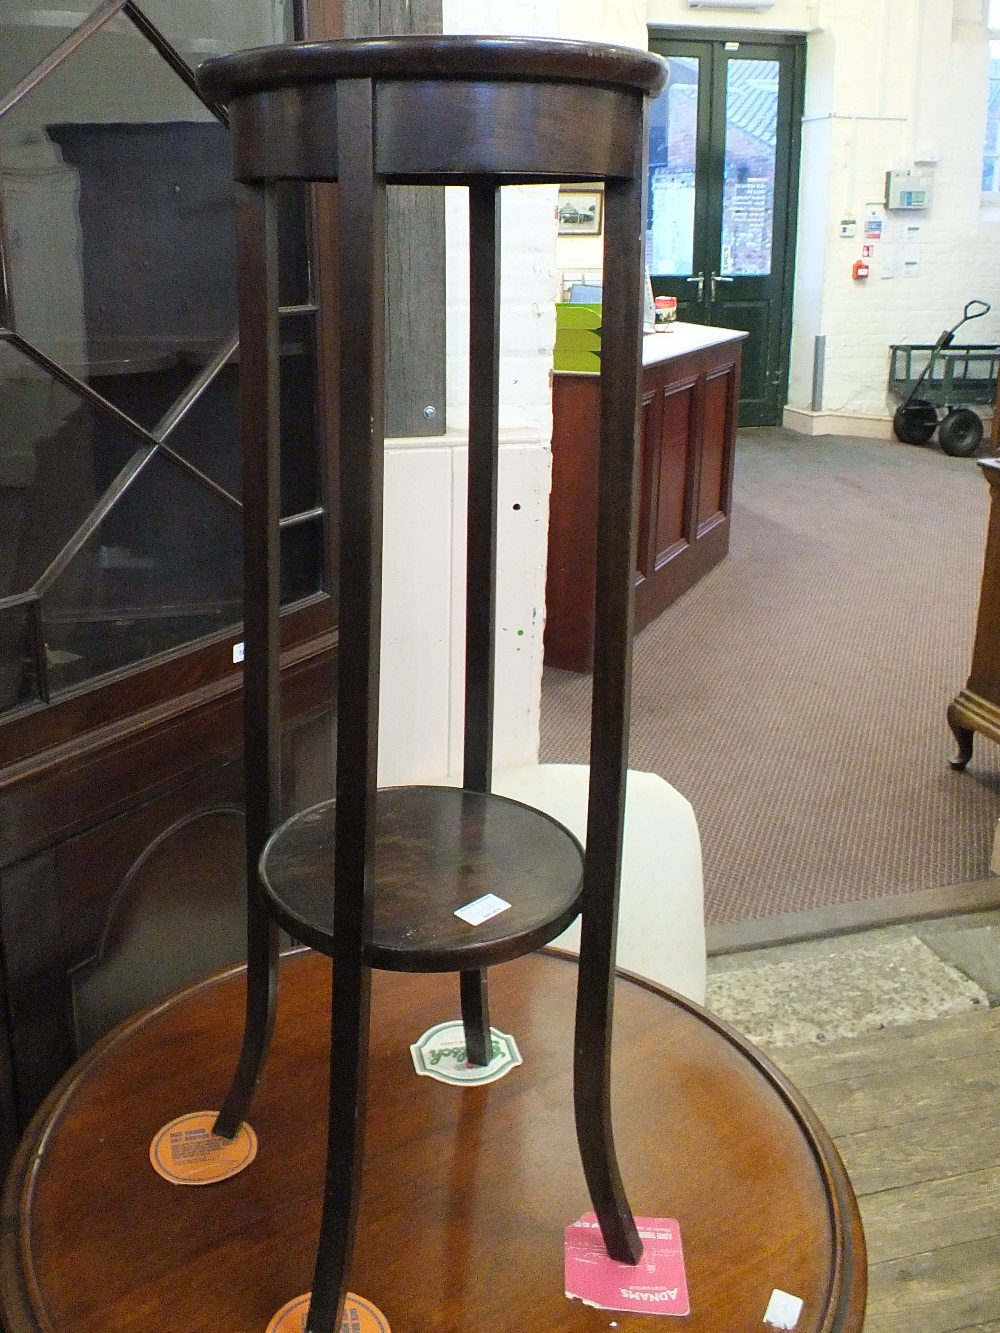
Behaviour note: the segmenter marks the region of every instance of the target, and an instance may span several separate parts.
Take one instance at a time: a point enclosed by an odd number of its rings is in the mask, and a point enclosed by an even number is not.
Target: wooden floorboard
[[[869,1250],[869,1299],[865,1333],[1000,1333],[1000,1010],[992,1009],[896,1028],[831,1044],[770,1051],[772,1057],[802,1091],[836,1141],[858,1196]]]
[[[1000,1236],[986,1240],[930,1250],[921,1255],[870,1263],[868,1311],[864,1333],[955,1333],[1000,1320]]]
[[[888,1067],[897,1072],[907,1068],[920,1069],[928,1063],[968,1058],[981,1058],[985,1072],[1000,1067],[1000,1009],[980,1009],[927,1021],[889,1027],[860,1037],[840,1039],[825,1045],[800,1046],[772,1051],[772,1056],[803,1091],[824,1082],[833,1083],[885,1073]]]
[[[879,1127],[860,1133],[838,1136],[837,1144],[856,1190],[869,1194],[916,1184],[935,1176],[949,1177],[989,1167],[1000,1167],[1000,1105],[995,1100],[985,1108],[963,1109],[944,1120],[939,1117]]]

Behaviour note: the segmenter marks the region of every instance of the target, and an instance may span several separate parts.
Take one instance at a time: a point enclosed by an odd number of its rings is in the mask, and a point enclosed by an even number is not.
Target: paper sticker
[[[495,1081],[523,1062],[514,1037],[491,1027],[492,1058],[486,1066],[473,1064],[468,1061],[464,1029],[461,1020],[454,1020],[431,1027],[409,1048],[417,1074],[426,1075],[442,1082],[455,1085],[483,1084]]]
[[[390,1327],[385,1317],[375,1306],[352,1293],[348,1292],[345,1298],[344,1314],[338,1333],[390,1333]],[[304,1333],[311,1294],[308,1292],[286,1303],[277,1313],[268,1325],[264,1333]]]
[[[779,1289],[774,1289],[765,1312],[763,1322],[782,1330],[793,1330],[796,1326],[804,1304],[803,1300]]]
[[[232,1140],[213,1135],[212,1130],[218,1115],[217,1110],[184,1114],[170,1122],[155,1134],[149,1150],[150,1161],[157,1173],[172,1183],[182,1185],[206,1185],[228,1179],[250,1165],[256,1156],[258,1143],[254,1130],[244,1122]]]
[[[472,925],[479,925],[511,907],[511,904],[491,892],[455,911],[454,915]]]
[[[637,1265],[618,1262],[608,1256],[595,1213],[586,1213],[575,1223],[566,1228],[564,1242],[565,1295],[600,1309],[667,1315],[684,1316],[691,1313],[679,1226],[675,1219],[638,1217],[634,1220],[644,1247],[642,1257]]]

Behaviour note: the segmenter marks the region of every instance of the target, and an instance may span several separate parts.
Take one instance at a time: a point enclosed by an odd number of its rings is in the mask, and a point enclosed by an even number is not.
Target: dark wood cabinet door
[[[742,339],[735,339],[648,365],[643,372],[639,443],[640,457],[637,512],[635,627],[641,630],[725,556],[728,546]],[[553,465],[546,592],[545,663],[570,670],[589,671],[593,658],[597,434],[599,376],[559,372],[553,381]]]

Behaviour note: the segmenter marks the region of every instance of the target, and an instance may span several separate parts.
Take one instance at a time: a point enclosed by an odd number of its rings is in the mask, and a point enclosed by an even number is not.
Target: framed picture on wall
[[[560,235],[598,235],[602,233],[603,217],[603,191],[597,188],[568,186],[560,188],[558,198],[558,231]]]

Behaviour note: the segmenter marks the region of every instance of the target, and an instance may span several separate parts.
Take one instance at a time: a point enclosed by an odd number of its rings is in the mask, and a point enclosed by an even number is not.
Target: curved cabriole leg
[[[958,752],[954,757],[949,758],[949,763],[952,768],[958,770],[963,770],[971,759],[973,753],[974,731],[960,722],[960,715],[954,705],[950,705],[947,714],[948,724],[956,740]]]
[[[278,932],[263,903],[257,868],[262,849],[280,814],[279,594],[280,394],[278,371],[278,247],[276,206],[273,186],[237,186],[241,342],[241,408],[244,466],[243,490],[244,582],[259,595],[245,600],[244,743],[247,868],[247,1001],[242,1049],[234,1081],[213,1130],[218,1135],[232,1139],[246,1115],[267,1054],[274,1021],[277,988]]]
[[[641,358],[641,322],[633,282],[638,286],[643,269],[643,183],[645,179],[645,126],[633,140],[633,174],[628,180],[608,180],[605,189],[605,282],[602,315],[601,431],[599,459],[593,698],[591,730],[591,775],[582,906],[582,922],[574,1053],[574,1094],[577,1134],[587,1185],[609,1255],[619,1262],[637,1264],[643,1249],[621,1179],[611,1121],[610,1074],[618,902],[628,748],[636,529],[636,460]]]
[[[333,975],[328,1150],[322,1222],[306,1333],[332,1333],[339,1329],[355,1235],[363,1158],[368,1055],[371,972],[364,959],[365,942],[371,935],[378,744],[383,468],[385,184],[375,173],[373,85],[370,79],[344,78],[336,84],[336,115],[339,194],[340,350],[340,457],[339,668],[337,702],[337,780],[335,821]]]

